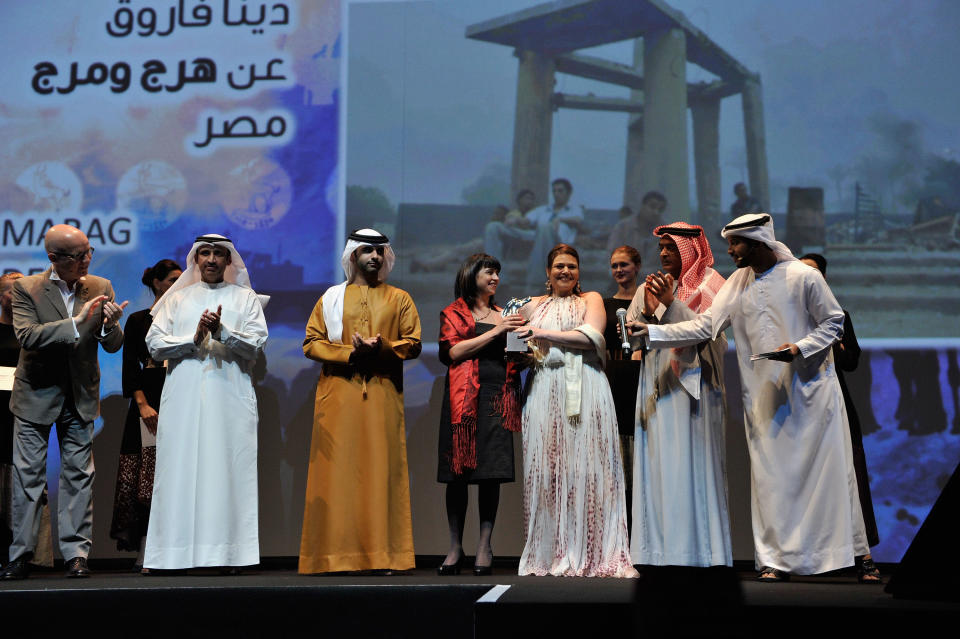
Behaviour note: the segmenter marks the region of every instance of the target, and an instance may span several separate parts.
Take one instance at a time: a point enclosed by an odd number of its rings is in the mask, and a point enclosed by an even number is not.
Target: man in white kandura
[[[157,434],[155,479],[144,561],[144,569],[178,569],[215,566],[236,568],[259,563],[258,521],[257,446],[258,409],[250,374],[268,336],[261,301],[252,289],[245,265],[231,242],[218,234],[198,237],[186,259],[187,269],[152,308],[153,322],[145,340],[152,359],[167,362],[167,375],[162,394]]]
[[[717,338],[724,329],[732,326],[742,381],[745,428],[751,463],[753,532],[759,581],[784,581],[792,574],[815,574],[854,565],[854,556],[869,553],[857,492],[846,413],[833,362],[832,345],[841,338],[844,314],[820,273],[797,260],[783,243],[776,241],[771,216],[753,213],[735,219],[721,231],[729,243],[728,251],[738,268],[718,292],[710,309],[687,322],[657,326],[631,321],[629,328],[634,335],[645,336],[652,348],[678,347]]]
[[[631,557],[634,564],[699,566],[732,565],[725,464],[725,420],[723,358],[727,343],[722,334],[696,345],[652,351],[644,359],[637,395],[633,490],[633,526],[631,538]],[[713,256],[702,227],[678,222],[655,228],[662,270],[647,277],[628,309],[627,319],[661,325],[670,325],[694,318],[708,309],[726,280],[712,268]]]

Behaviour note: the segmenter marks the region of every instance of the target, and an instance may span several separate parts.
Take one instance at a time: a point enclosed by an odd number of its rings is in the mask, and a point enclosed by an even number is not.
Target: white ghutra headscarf
[[[765,213],[751,213],[737,217],[724,227],[721,232],[722,237],[726,239],[732,236],[750,239],[763,243],[775,253],[778,262],[797,260],[791,250],[783,243],[776,240],[772,216]],[[738,268],[727,280],[717,293],[710,308],[712,319],[713,339],[718,336],[725,320],[729,317],[732,305],[738,301],[740,294],[755,277],[751,268]]]
[[[197,252],[201,246],[217,246],[227,249],[231,256],[231,261],[227,266],[224,273],[224,281],[238,285],[252,290],[249,275],[242,258],[231,241],[222,235],[214,234],[208,234],[197,237],[186,258],[186,269],[176,281],[161,297],[151,309],[150,314],[155,317],[163,304],[170,300],[172,293],[202,281],[201,274],[197,264],[196,257]],[[266,295],[258,295],[262,307],[266,307],[270,297]]]
[[[357,271],[356,263],[352,258],[355,250],[363,246],[384,246],[384,261],[378,274],[378,281],[384,282],[395,264],[396,257],[388,238],[374,229],[365,228],[353,231],[349,236],[341,257],[341,264],[346,278],[344,282],[331,287],[323,294],[323,316],[327,332],[327,339],[333,343],[343,343],[343,306],[346,286],[352,281]]]
[[[770,248],[777,256],[778,261],[796,260],[791,250],[783,243],[775,240],[773,221],[771,215],[764,213],[752,213],[737,217],[724,227],[721,232],[722,237],[726,239],[731,236],[743,237],[761,242]]]

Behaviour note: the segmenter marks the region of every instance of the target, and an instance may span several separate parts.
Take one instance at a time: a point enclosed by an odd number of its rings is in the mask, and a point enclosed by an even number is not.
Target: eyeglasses
[[[91,247],[75,254],[72,254],[60,252],[54,252],[54,254],[67,259],[78,262],[83,260],[88,257],[92,258],[95,250],[93,247]]]

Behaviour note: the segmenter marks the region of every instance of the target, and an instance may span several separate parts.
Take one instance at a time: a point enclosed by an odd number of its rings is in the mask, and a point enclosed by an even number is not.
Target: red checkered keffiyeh
[[[676,222],[671,224],[659,226],[652,233],[659,237],[668,237],[676,243],[680,254],[682,264],[676,297],[697,313],[702,313],[710,307],[717,292],[723,286],[725,279],[711,267],[715,261],[702,227],[684,222]],[[671,234],[670,229],[689,230],[690,234],[678,232]],[[700,232],[695,236],[691,236],[695,232]]]

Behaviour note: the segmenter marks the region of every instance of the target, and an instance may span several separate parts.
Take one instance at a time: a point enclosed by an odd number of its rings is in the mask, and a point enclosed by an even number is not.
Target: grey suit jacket
[[[68,316],[59,287],[50,278],[52,267],[45,272],[16,280],[13,289],[13,324],[21,349],[10,402],[10,412],[26,421],[45,425],[53,423],[60,413],[66,399],[72,395],[78,414],[86,421],[92,421],[99,413],[99,385],[98,342],[108,352],[116,352],[122,347],[123,333],[118,323],[104,337],[100,336],[103,321],[101,303],[90,322],[77,323],[79,339],[75,338],[72,320]],[[73,313],[78,316],[87,300],[100,295],[114,299],[114,292],[109,280],[88,274],[77,286]]]

